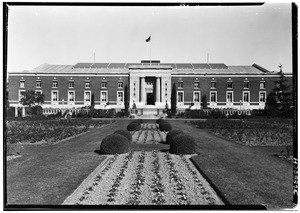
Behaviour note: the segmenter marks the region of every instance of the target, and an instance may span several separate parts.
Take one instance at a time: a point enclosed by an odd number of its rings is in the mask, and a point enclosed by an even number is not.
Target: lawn
[[[19,158],[7,162],[6,178],[7,204],[30,205],[58,205],[62,203],[66,197],[74,191],[77,187],[105,158],[94,151],[99,149],[100,141],[108,134],[110,134],[119,128],[126,128],[128,121],[119,121],[99,129],[90,129],[90,131],[79,136],[54,145],[29,145],[24,147],[27,154]]]

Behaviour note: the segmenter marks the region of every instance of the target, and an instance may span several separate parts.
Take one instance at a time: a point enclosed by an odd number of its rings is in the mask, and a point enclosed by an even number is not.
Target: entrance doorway
[[[154,93],[147,93],[147,105],[155,105]]]

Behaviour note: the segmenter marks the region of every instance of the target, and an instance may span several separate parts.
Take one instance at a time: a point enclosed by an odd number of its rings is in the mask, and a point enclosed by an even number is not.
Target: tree
[[[128,93],[128,88],[127,83],[124,88],[124,101],[125,115],[128,115],[129,106]]]
[[[173,85],[171,93],[171,111],[172,115],[175,115],[176,113],[177,97],[176,90],[176,85],[174,82]]]
[[[91,109],[93,110],[95,106],[95,100],[94,93],[92,93],[91,98]]]
[[[207,109],[207,99],[206,95],[203,95],[201,99],[201,103],[202,109]]]
[[[36,94],[34,90],[27,90],[22,94],[23,96],[21,100],[20,101],[21,104],[25,106],[29,107],[31,114],[35,115],[36,112],[40,112],[40,109],[42,107],[38,107],[39,108],[38,110],[37,107],[34,107],[32,106],[39,106],[43,104],[44,102],[44,94],[37,93]]]
[[[278,116],[281,117],[291,116],[292,111],[293,109],[293,105],[292,101],[291,96],[292,93],[289,91],[290,85],[287,85],[287,80],[282,71],[282,67],[280,64],[280,70],[278,79],[275,82],[274,80],[275,86],[268,96],[266,101],[265,108],[266,114],[271,116],[274,117]]]

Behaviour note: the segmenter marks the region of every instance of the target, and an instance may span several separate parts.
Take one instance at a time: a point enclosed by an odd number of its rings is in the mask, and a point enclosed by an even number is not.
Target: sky
[[[150,49],[152,60],[159,60],[163,63],[214,63],[224,63],[228,65],[251,65],[255,63],[271,71],[279,71],[278,65],[282,64],[284,72],[292,72],[292,38],[291,7],[290,3],[268,3],[262,6],[242,6],[168,7],[124,7],[94,6],[90,7],[78,6],[13,6],[9,7],[8,22],[8,72],[14,72],[32,69],[44,63],[56,65],[74,65],[80,62],[88,62],[93,63],[95,54],[95,62],[101,63],[105,62],[112,63],[138,63],[142,60],[150,60]],[[151,42],[144,41],[151,35]]]

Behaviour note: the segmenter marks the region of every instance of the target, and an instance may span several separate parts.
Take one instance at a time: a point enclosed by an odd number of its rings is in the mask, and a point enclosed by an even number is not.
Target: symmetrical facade
[[[52,65],[44,64],[30,71],[16,72],[9,73],[9,105],[15,107],[23,107],[19,102],[22,97],[22,93],[27,90],[34,90],[38,93],[42,93],[45,97],[45,101],[43,105],[44,113],[49,114],[54,113],[61,109],[68,109],[75,110],[85,106],[91,105],[91,97],[94,95],[96,109],[102,109],[113,108],[119,110],[124,108],[124,89],[126,85],[128,86],[129,102],[130,109],[135,103],[137,109],[143,112],[154,110],[158,113],[166,108],[166,104],[171,107],[171,98],[172,88],[174,84],[176,88],[177,102],[177,110],[184,110],[192,106],[196,109],[201,108],[201,100],[204,94],[207,98],[208,107],[213,108],[256,109],[263,109],[268,94],[274,87],[274,81],[278,78],[278,74],[269,71],[255,64],[251,66],[227,66],[221,63],[160,63],[160,61],[141,61],[141,63],[79,63],[75,65]],[[292,83],[292,74],[286,75],[291,85]]]

